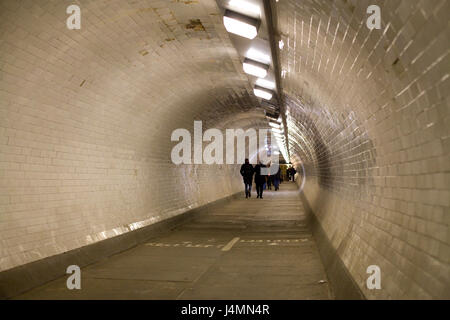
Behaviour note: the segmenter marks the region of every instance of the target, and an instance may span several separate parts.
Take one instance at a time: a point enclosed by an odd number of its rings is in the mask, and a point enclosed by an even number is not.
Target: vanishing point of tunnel
[[[450,299],[450,0],[0,0],[0,299],[290,299]]]

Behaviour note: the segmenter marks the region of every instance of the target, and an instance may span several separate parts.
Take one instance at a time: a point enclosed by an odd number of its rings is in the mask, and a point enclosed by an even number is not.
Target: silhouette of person
[[[257,198],[263,199],[263,194],[264,184],[266,181],[266,176],[261,174],[261,168],[267,167],[265,165],[260,162],[255,166],[254,171],[255,169],[255,181],[257,193]]]
[[[249,163],[249,159],[245,159],[245,163],[241,166],[240,173],[242,175],[245,187],[245,190],[246,198],[251,197],[252,182],[253,178],[254,170],[253,166]]]

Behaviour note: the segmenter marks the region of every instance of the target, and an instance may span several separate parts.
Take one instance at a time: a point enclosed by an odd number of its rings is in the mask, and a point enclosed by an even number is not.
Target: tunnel
[[[450,141],[449,76],[450,0],[439,0],[107,0],[0,0],[0,299],[450,299]],[[271,145],[281,168],[295,168],[294,182],[284,178],[277,191],[267,186],[260,200],[253,189],[251,198],[245,198],[240,161],[206,163],[201,159],[208,142],[202,134],[223,135],[224,154],[229,152],[226,133],[230,130],[274,132],[279,133],[268,141],[258,137],[259,146]],[[228,31],[224,20],[235,15],[257,23],[254,40]],[[193,135],[187,143],[194,151],[183,150],[184,163],[173,163],[174,147],[182,141],[176,130]],[[266,82],[244,72],[245,61],[268,72]],[[69,288],[70,265],[81,273],[81,290]],[[258,63],[247,57],[253,45],[262,52]],[[262,150],[245,154],[255,164]],[[260,98],[261,91],[272,97]]]

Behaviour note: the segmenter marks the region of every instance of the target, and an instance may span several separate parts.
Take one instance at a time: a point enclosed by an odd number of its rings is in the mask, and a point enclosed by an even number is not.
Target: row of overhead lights
[[[287,150],[286,145],[285,132],[283,124],[281,118],[277,118],[279,119],[270,119],[269,124],[271,127],[272,132],[276,139],[279,148],[285,160],[289,161],[288,153]]]
[[[259,6],[253,3],[243,0],[228,0],[228,8],[225,12],[223,18],[224,25],[227,31],[242,37],[252,40],[258,35],[258,30],[261,24],[261,20],[255,17],[261,17],[261,11]],[[275,82],[268,79],[267,76],[269,72],[271,57],[263,52],[259,51],[255,47],[251,47],[245,54],[243,62],[243,69],[245,73],[257,77],[253,90],[255,96],[269,101],[272,99],[276,86]],[[271,117],[269,123],[272,132],[277,142],[277,147],[270,151],[276,155],[281,154],[288,161],[289,157],[286,146],[287,142],[285,136],[285,132],[281,118],[275,119]],[[284,43],[279,43],[280,51]],[[268,144],[265,148],[268,149]]]
[[[227,9],[225,12],[223,19],[224,25],[228,32],[250,39],[254,39],[257,35],[261,20]],[[254,87],[253,91],[256,96],[266,100],[271,100],[273,95],[273,89],[275,89],[275,84],[272,82],[265,79],[268,73],[269,68],[269,64],[254,60],[249,57],[245,57],[243,64],[243,68],[244,72],[258,78]],[[251,14],[260,14],[260,9],[258,6],[248,2],[240,0],[231,0],[228,4],[232,7],[237,7]],[[253,50],[252,57],[257,57],[262,55],[255,50]],[[267,59],[258,59],[262,61]],[[252,48],[248,51],[251,52]]]
[[[280,150],[284,158],[287,162],[290,162],[289,154],[287,148],[287,141],[285,135],[285,130],[281,117],[277,118],[279,119],[271,119],[269,120],[269,124],[271,127],[272,134],[274,135]]]
[[[281,122],[279,118],[278,120],[271,120],[269,123],[269,124],[274,135],[278,138],[282,140],[284,140],[285,139],[284,134],[284,130],[282,122]]]

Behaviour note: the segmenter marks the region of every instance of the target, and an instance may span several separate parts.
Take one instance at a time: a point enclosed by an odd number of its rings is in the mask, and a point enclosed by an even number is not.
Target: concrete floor
[[[256,199],[256,193],[249,199],[242,198],[231,202],[219,208],[212,214],[202,215],[171,232],[82,269],[80,290],[68,290],[66,286],[67,276],[56,280],[16,297],[16,299],[275,299],[330,299],[331,295],[324,271],[315,243],[305,223],[305,214],[294,183],[283,183],[279,192],[265,191],[263,199]]]

